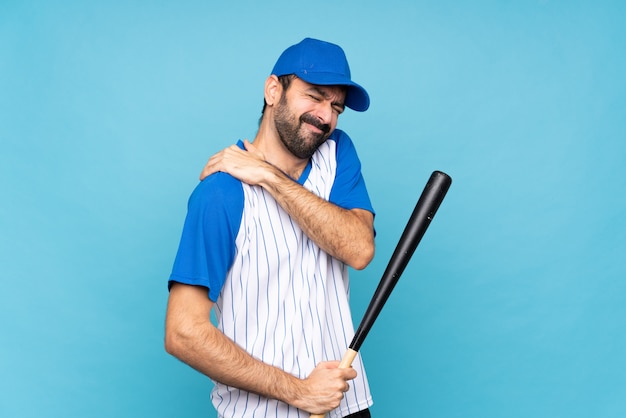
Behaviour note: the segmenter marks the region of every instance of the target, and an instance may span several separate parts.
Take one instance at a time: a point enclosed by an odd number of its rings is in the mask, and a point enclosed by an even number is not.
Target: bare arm
[[[226,172],[248,184],[261,186],[271,194],[299,225],[308,236],[329,254],[356,269],[364,269],[374,257],[374,243],[373,214],[368,211],[360,209],[346,210],[315,195],[290,178],[275,166],[265,161],[264,157],[253,145],[246,141],[247,152],[236,146],[229,147],[211,157],[201,174],[201,179],[217,171]]]
[[[320,363],[306,379],[300,379],[277,368],[255,359],[223,334],[210,322],[210,314],[213,304],[208,298],[206,288],[181,284],[174,284],[170,291],[166,319],[165,347],[167,352],[216,381],[270,398],[278,399],[310,413],[324,413],[337,407],[345,392],[349,387],[347,381],[357,376],[353,369],[338,369],[339,362],[330,362]]]
[[[356,269],[364,269],[372,259],[374,251],[373,216],[369,211],[359,209],[347,210],[318,197],[287,177],[278,170],[268,170],[267,176],[260,183],[297,222],[306,234],[323,249],[329,254]]]

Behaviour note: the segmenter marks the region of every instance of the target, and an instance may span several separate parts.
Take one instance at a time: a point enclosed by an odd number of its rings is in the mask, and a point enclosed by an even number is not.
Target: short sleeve
[[[335,130],[331,138],[336,141],[337,164],[336,177],[329,198],[330,201],[346,209],[363,209],[375,213],[372,206],[361,170],[361,164],[351,138],[344,132],[340,130]]]
[[[235,255],[235,242],[241,221],[243,208],[243,189],[240,181],[227,174],[219,172],[208,177],[197,186],[189,198],[187,213],[179,246],[168,284],[169,289],[174,282],[207,287],[209,299],[216,302]]]

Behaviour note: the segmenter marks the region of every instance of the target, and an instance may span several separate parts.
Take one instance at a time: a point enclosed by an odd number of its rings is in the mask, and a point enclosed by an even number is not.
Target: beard
[[[318,118],[309,113],[304,113],[298,118],[290,111],[285,94],[280,99],[276,108],[274,122],[279,137],[284,146],[295,156],[301,159],[309,159],[315,152],[328,138],[331,132],[330,125],[321,123]],[[306,123],[312,125],[322,131],[320,133],[312,132],[302,125]]]

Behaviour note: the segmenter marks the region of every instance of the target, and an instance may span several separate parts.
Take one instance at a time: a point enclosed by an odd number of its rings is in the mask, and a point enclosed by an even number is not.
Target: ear
[[[276,75],[271,75],[266,79],[264,93],[266,102],[268,106],[272,106],[274,104],[278,102],[282,94],[282,86]]]

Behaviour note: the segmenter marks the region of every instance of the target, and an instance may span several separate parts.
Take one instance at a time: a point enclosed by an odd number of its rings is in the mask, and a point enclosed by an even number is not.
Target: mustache
[[[324,134],[326,134],[331,131],[329,130],[331,129],[329,124],[325,124],[320,122],[319,119],[312,115],[308,113],[304,113],[300,118],[300,121],[306,123],[310,124],[321,130]]]

